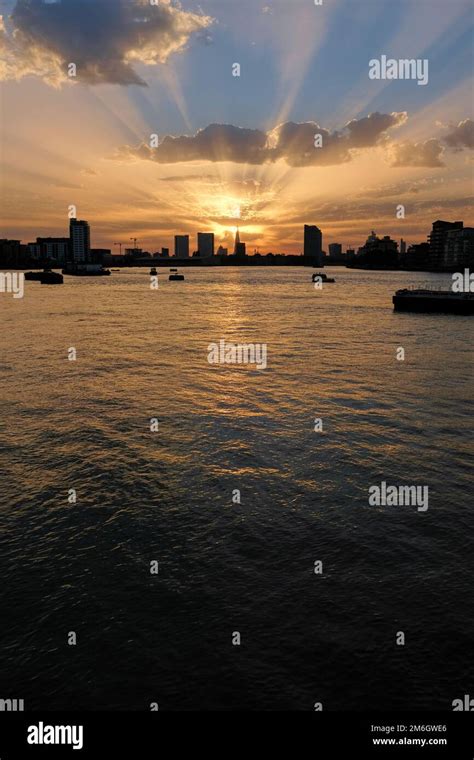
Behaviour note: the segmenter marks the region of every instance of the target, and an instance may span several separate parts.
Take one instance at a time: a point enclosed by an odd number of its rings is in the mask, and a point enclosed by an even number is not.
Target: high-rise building
[[[71,218],[70,223],[70,253],[73,263],[86,263],[90,262],[90,228],[88,222]]]
[[[405,254],[407,250],[406,241],[402,238],[401,237],[400,244],[400,255],[404,255]]]
[[[321,266],[323,262],[322,245],[322,232],[316,225],[304,225],[304,256],[312,260],[314,264]]]
[[[214,256],[214,233],[198,233],[197,238],[197,243],[198,255],[201,257],[206,258]]]
[[[451,230],[447,232],[444,250],[444,254],[443,267],[451,271],[466,268],[474,268],[474,228],[467,227],[462,229]]]
[[[237,255],[237,251],[238,247],[240,244],[240,234],[238,226],[237,228],[235,237],[234,250],[234,255]]]
[[[464,227],[462,221],[449,222],[438,220],[432,223],[432,231],[429,236],[430,250],[430,269],[437,270],[441,270],[447,266],[445,259],[445,245],[448,232],[454,230],[460,230]]]
[[[246,244],[240,241],[240,235],[239,228],[237,228],[235,239],[234,250],[234,254],[236,257],[243,258],[246,256]]]
[[[32,247],[39,244],[40,248],[40,255],[38,258],[54,260],[62,264],[66,264],[70,258],[71,238],[62,238],[46,237],[48,238],[37,237],[36,244],[31,244],[31,252],[38,250]]]
[[[175,235],[175,257],[180,258],[189,258],[189,235]]]
[[[338,243],[331,243],[333,244],[329,244],[328,251],[329,249],[329,256],[332,257],[337,257],[341,256],[342,252],[342,245]]]

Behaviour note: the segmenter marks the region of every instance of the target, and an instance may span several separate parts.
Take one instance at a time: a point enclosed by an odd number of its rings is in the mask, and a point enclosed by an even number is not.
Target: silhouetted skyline
[[[90,224],[86,221],[73,218],[70,222],[70,238],[37,237],[36,241],[23,246],[19,240],[0,239],[0,266],[8,268],[39,265],[71,265],[75,267],[85,264],[147,265],[151,261],[158,263],[173,260],[188,264],[223,265],[293,264],[311,266],[321,266],[338,264],[352,268],[377,269],[402,269],[424,271],[455,271],[466,267],[474,268],[474,227],[464,227],[464,222],[460,220],[454,222],[439,220],[433,221],[431,231],[423,243],[408,245],[402,238],[399,243],[388,235],[378,236],[373,229],[364,243],[357,250],[348,248],[343,252],[341,244],[330,244],[328,254],[323,248],[323,232],[315,225],[305,224],[302,231],[303,250],[301,254],[268,253],[263,255],[256,251],[251,256],[247,255],[246,243],[241,240],[239,227],[236,229],[232,253],[220,246],[215,253],[213,233],[197,232],[197,249],[190,255],[190,235],[175,235],[174,257],[170,257],[168,248],[162,246],[161,251],[145,251],[137,246],[138,238],[131,238],[134,245],[114,255],[110,249],[91,248]]]
[[[80,3],[35,3],[35,16],[14,12],[15,0],[4,2],[5,62],[0,74],[4,80],[3,179],[9,197],[3,209],[2,235],[30,241],[37,236],[61,236],[70,205],[94,227],[95,246],[104,248],[135,235],[146,251],[158,245],[174,250],[174,234],[194,235],[197,230],[214,234],[215,244],[232,250],[237,225],[248,250],[301,253],[300,230],[304,222],[324,229],[325,247],[334,242],[357,250],[373,226],[412,242],[423,243],[432,220],[468,218],[472,190],[469,152],[474,145],[470,79],[472,16],[470,0],[436,3],[436,13],[428,0],[379,0],[375,3],[277,2],[186,0],[180,9],[148,7],[139,25],[130,21],[144,14],[138,3],[126,3],[119,18],[114,3],[96,0],[94,24],[80,15]],[[431,62],[428,84],[419,87],[415,80],[370,79],[368,62],[383,55],[416,57],[421,54]],[[399,204],[405,206],[405,217],[396,216]],[[170,22],[164,35],[162,16]]]

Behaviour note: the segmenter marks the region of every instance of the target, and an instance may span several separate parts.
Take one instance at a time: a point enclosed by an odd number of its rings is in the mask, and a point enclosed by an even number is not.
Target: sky
[[[223,0],[0,0],[1,173],[3,202],[0,236],[30,242],[38,236],[67,236],[70,207],[75,206],[78,218],[90,221],[92,247],[132,247],[136,237],[140,248],[153,252],[173,245],[174,234],[189,234],[194,251],[197,232],[215,232],[216,243],[231,247],[237,226],[248,251],[301,253],[304,223],[320,226],[325,250],[334,241],[346,247],[361,246],[371,230],[413,243],[425,240],[434,219],[459,220],[472,225],[474,123],[472,78],[474,5],[468,0],[321,0]],[[428,80],[369,78],[370,61],[382,58],[428,61]]]

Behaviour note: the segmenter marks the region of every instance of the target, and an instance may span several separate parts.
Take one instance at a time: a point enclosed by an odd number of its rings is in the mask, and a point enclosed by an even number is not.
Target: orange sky
[[[188,233],[194,251],[197,231],[214,231],[217,244],[229,245],[238,224],[248,251],[302,252],[303,223],[317,224],[323,230],[323,246],[339,241],[344,247],[361,245],[371,229],[413,242],[425,240],[434,218],[462,219],[469,224],[472,192],[472,152],[443,146],[441,166],[393,166],[393,146],[406,142],[415,146],[433,138],[439,140],[470,114],[468,106],[473,92],[469,76],[434,83],[428,97],[413,81],[402,92],[395,87],[400,83],[375,82],[372,92],[365,74],[356,76],[345,95],[325,104],[318,122],[330,130],[341,129],[352,118],[362,118],[376,110],[382,113],[407,112],[406,120],[368,148],[352,151],[352,160],[325,166],[295,166],[283,159],[257,164],[202,160],[165,163],[125,154],[124,145],[134,149],[148,141],[151,134],[193,135],[213,122],[238,121],[228,88],[235,86],[229,71],[225,90],[209,96],[207,82],[202,83],[202,99],[188,83],[193,75],[193,55],[196,67],[230,65],[221,55],[230,43],[226,37],[221,49],[218,36],[213,44],[175,49],[166,62],[138,67],[149,87],[67,80],[54,85],[28,70],[26,76],[17,79],[5,74],[2,89],[3,125],[1,139],[5,201],[2,214],[3,235],[29,242],[37,236],[68,235],[68,207],[75,204],[78,217],[90,221],[93,246],[115,249],[116,241],[131,247],[130,238],[138,238],[138,246],[153,252],[164,246],[172,248],[174,235]],[[277,12],[258,9],[263,22],[274,24],[266,37],[268,48],[276,58],[272,100],[261,114],[248,107],[266,97],[266,88],[240,80],[238,106],[242,114],[237,125],[268,132],[284,121],[300,122],[314,120],[313,106],[302,97],[317,69],[317,53],[328,39],[331,17],[318,24],[308,37],[309,51],[295,55],[293,38],[287,39],[287,17],[279,20]],[[460,25],[461,14],[447,10],[448,18],[430,21],[424,44],[440,43],[454,24]],[[239,38],[235,28],[225,24],[226,3],[208,0],[210,18],[223,11],[215,32]],[[292,15],[298,34],[305,35],[306,15]],[[396,218],[399,203],[405,205],[405,219]],[[399,30],[392,42],[405,38]],[[364,23],[367,9],[361,4]]]

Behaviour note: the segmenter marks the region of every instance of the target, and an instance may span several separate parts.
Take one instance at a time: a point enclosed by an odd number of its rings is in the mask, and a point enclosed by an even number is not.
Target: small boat
[[[312,281],[314,282],[318,279],[322,279],[320,280],[324,283],[335,283],[335,279],[333,278],[329,278],[325,273],[317,272],[312,275]]]
[[[44,273],[40,271],[29,271],[31,272],[26,272],[24,275],[24,279],[30,281],[41,281],[41,277]],[[45,272],[51,270],[44,270]]]
[[[75,264],[71,265],[68,265],[62,269],[62,274],[65,274],[73,276],[110,276],[111,272],[109,269],[104,269],[101,265],[79,264]]]
[[[398,290],[392,298],[395,311],[452,313],[453,314],[471,315],[474,314],[474,293],[466,292],[457,293],[449,290],[445,291],[440,290],[418,289],[404,289]]]
[[[169,278],[170,281],[181,281],[185,279],[183,274],[179,274],[177,269],[170,269],[170,273]]]
[[[157,271],[156,267],[152,267],[150,270],[150,276],[155,276],[157,275]]]
[[[64,281],[63,275],[55,272],[49,271],[44,271],[41,275],[40,280],[41,284],[62,284]]]

